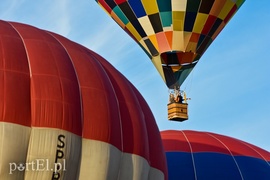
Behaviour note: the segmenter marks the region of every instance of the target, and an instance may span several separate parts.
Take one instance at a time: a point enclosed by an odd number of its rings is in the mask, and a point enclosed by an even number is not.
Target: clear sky
[[[189,105],[189,120],[181,123],[167,121],[168,89],[149,59],[140,48],[98,5],[95,0],[1,0],[0,7],[0,19],[25,23],[60,34],[95,51],[104,57],[129,79],[138,89],[147,101],[155,117],[160,130],[170,129],[207,131],[230,136],[253,144],[270,151],[270,52],[270,0],[247,0],[238,12],[208,49],[182,87],[190,98]]]

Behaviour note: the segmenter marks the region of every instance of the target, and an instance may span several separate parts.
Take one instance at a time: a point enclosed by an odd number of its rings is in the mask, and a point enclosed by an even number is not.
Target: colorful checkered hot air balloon
[[[142,47],[151,59],[168,87],[173,89],[175,85],[180,86],[209,46],[244,2],[246,0],[96,0],[119,25]]]
[[[39,180],[43,179],[64,180],[87,180],[120,179],[124,180],[131,179],[144,179],[161,180],[166,179],[166,162],[159,131],[151,111],[143,98],[133,85],[120,73],[102,57],[90,50],[59,35],[27,25],[13,22],[0,21],[0,180]]]
[[[101,7],[139,44],[151,59],[156,68],[166,84],[170,89],[179,88],[207,49],[228,22],[246,0],[96,0]],[[177,109],[185,114],[187,109],[176,106],[171,109]]]

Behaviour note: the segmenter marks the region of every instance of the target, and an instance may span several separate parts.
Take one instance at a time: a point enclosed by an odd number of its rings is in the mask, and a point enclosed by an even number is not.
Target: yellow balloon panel
[[[227,0],[221,11],[219,15],[218,14],[218,18],[222,19],[223,20],[226,18],[229,13],[233,8],[235,6],[236,6],[235,2],[234,2],[230,0],[228,2]]]
[[[197,33],[201,33],[203,29],[205,26],[204,26],[207,20],[209,15],[207,14],[202,13],[198,13],[193,27],[193,32]]]
[[[155,0],[141,0],[147,14],[149,15],[154,14],[159,12],[158,6],[157,5],[157,1]]]
[[[155,48],[155,49],[159,51],[157,37],[156,39],[156,35],[153,35],[149,36],[150,41],[151,41]]]
[[[178,11],[174,11],[173,14],[173,30],[178,31],[182,31],[184,30],[184,26],[185,12]]]
[[[173,38],[172,49],[175,51],[182,51],[186,50],[184,48],[184,31],[173,31]]]

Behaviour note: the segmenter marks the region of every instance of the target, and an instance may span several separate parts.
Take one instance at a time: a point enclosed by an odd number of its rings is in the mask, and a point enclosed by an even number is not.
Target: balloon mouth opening
[[[179,66],[181,64],[162,64],[162,66]]]
[[[192,63],[185,63],[179,65],[183,66],[187,66],[196,64],[198,61],[199,60],[195,60],[195,61],[190,62]]]
[[[173,51],[169,51],[171,52],[164,52],[160,54],[161,59],[162,63],[162,66],[187,66],[195,64],[198,62],[198,59],[196,58],[197,54],[193,52],[174,51]]]

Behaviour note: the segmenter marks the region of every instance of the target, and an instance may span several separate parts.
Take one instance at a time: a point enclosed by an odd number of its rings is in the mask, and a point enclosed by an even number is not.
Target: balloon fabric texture
[[[166,179],[166,162],[159,131],[151,111],[143,98],[134,86],[120,73],[98,54],[57,34],[39,29],[28,25],[12,22],[0,21],[0,153],[0,180],[17,180],[24,179],[28,180],[47,179],[83,180],[88,179]]]
[[[251,144],[242,141],[237,139],[222,135],[208,132],[190,131],[186,130],[182,131],[170,130],[160,132],[161,133],[163,144],[166,154],[168,169],[168,176],[170,180],[177,180],[181,179],[190,180],[198,179],[207,180],[237,180],[241,179],[248,180],[266,180],[270,179],[270,152],[264,150]]]
[[[184,81],[207,49],[214,40],[241,6],[245,0],[128,0],[96,0],[103,9],[137,42],[151,59],[167,86],[172,89],[176,86],[180,86]]]

